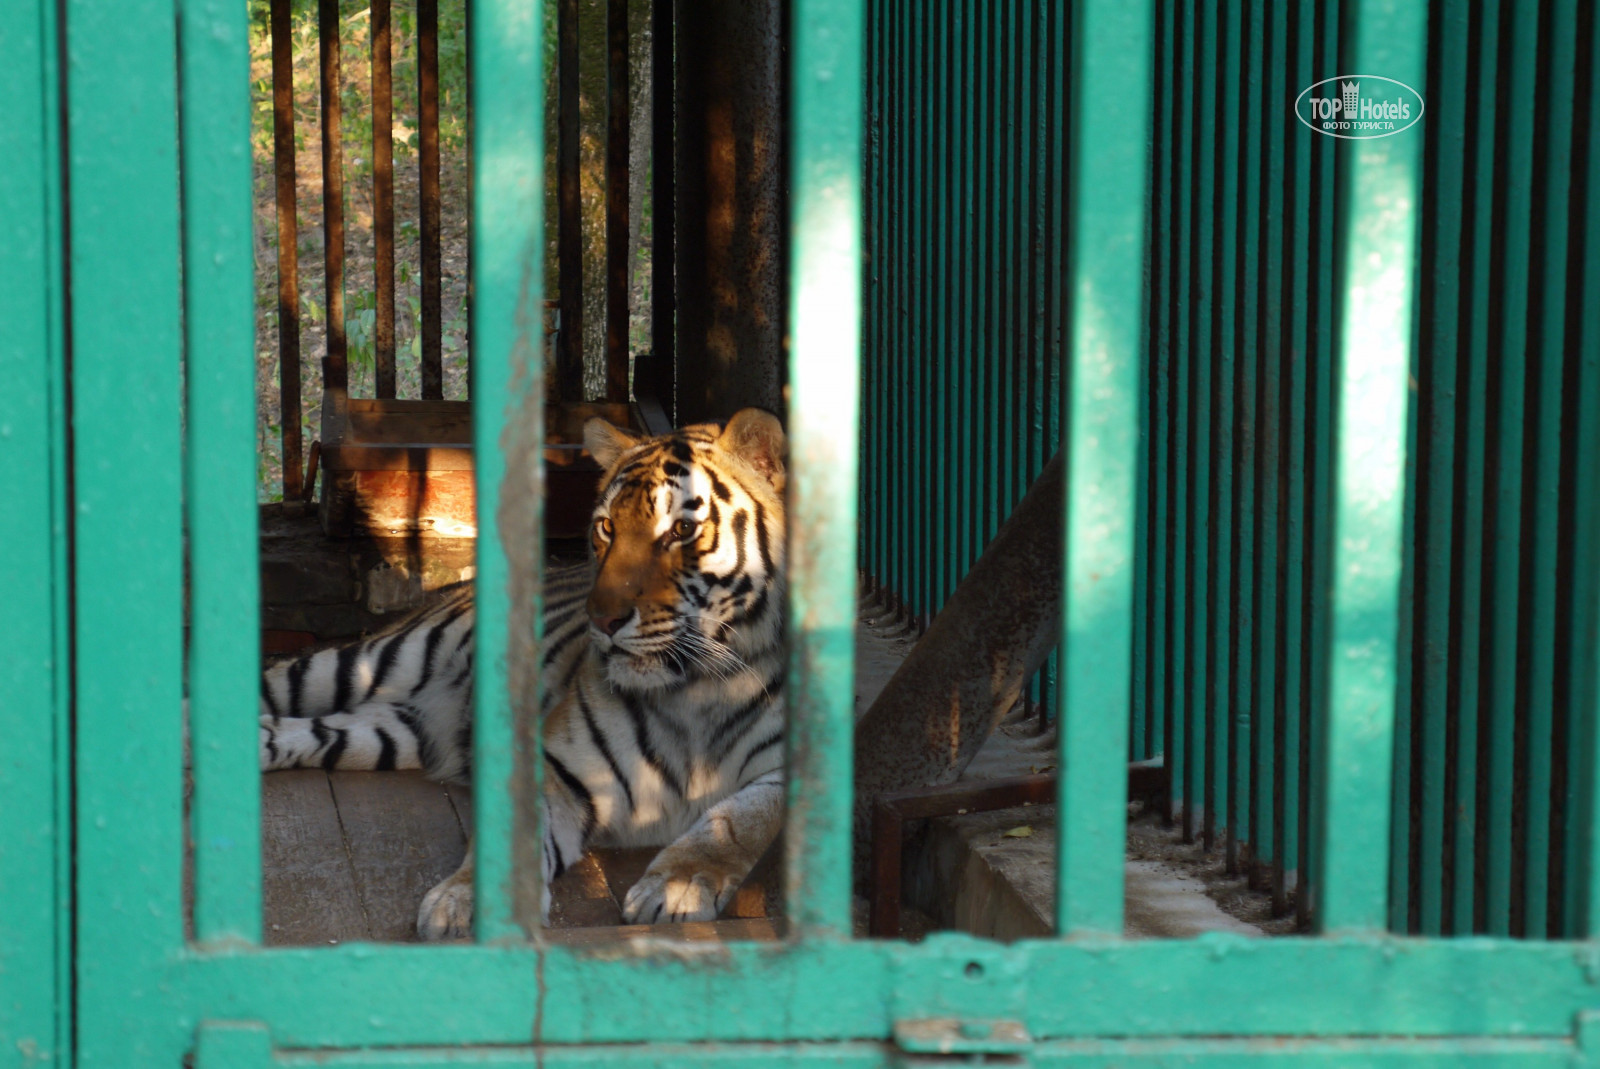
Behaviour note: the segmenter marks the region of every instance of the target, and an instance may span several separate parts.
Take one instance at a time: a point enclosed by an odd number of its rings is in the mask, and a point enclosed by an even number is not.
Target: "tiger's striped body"
[[[543,852],[547,884],[592,845],[660,845],[664,848],[624,902],[625,920],[710,919],[723,907],[775,836],[781,823],[784,711],[782,430],[770,415],[747,409],[721,431],[714,425],[693,426],[660,438],[635,439],[597,420],[585,431],[589,450],[607,469],[595,515],[590,563],[546,574],[542,679],[548,818]],[[474,613],[471,585],[463,585],[408,621],[363,642],[312,654],[268,669],[262,688],[261,757],[263,770],[306,766],[345,769],[421,768],[435,779],[461,779],[470,769]],[[418,928],[426,938],[467,934],[471,911],[471,850],[463,867],[424,899]]]

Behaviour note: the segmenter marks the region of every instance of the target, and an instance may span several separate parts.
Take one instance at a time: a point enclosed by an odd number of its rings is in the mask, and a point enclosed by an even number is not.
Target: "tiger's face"
[[[704,678],[728,678],[746,669],[749,659],[782,640],[784,552],[784,433],[775,416],[748,408],[735,415],[724,430],[713,424],[691,426],[659,438],[637,438],[597,418],[584,429],[587,450],[607,470],[589,533],[597,574],[587,603],[591,643],[605,661],[609,681],[621,690],[646,691],[676,687]]]

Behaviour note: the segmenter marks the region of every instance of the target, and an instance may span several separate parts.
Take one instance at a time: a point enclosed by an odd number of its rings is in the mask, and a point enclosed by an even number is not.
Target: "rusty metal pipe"
[[[1058,640],[1062,610],[1063,502],[1063,456],[1056,453],[855,729],[855,871],[866,876],[870,813],[874,801],[885,793],[948,783],[957,778],[993,730],[1001,715],[1014,704]]]

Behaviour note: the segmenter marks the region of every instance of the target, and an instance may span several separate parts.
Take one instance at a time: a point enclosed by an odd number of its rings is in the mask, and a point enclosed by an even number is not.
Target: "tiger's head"
[[[731,677],[780,645],[783,633],[785,435],[777,418],[759,409],[744,409],[723,426],[696,424],[659,437],[637,437],[597,418],[585,426],[585,447],[605,470],[589,534],[597,570],[587,604],[591,642],[605,662],[609,681],[622,690],[647,691],[681,686],[699,679]]]

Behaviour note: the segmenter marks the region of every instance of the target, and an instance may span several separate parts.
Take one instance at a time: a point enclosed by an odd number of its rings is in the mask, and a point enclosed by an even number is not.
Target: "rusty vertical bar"
[[[272,0],[270,8],[274,107],[274,152],[275,156],[279,322],[280,427],[283,495],[284,501],[298,501],[303,497],[301,463],[302,457],[298,283],[296,173],[293,100],[293,59],[289,0]]]
[[[379,399],[396,397],[394,317],[395,309],[394,267],[394,207],[390,0],[372,0],[370,10],[370,36],[373,143],[373,225],[375,248],[375,394]]]
[[[676,425],[675,407],[671,396],[675,361],[675,200],[674,123],[676,94],[674,62],[675,0],[655,0],[652,13],[652,199],[651,240],[652,353],[661,377],[654,385],[664,409]]]
[[[611,402],[626,402],[629,398],[629,187],[629,137],[631,121],[628,34],[628,0],[607,0],[607,29],[606,262],[606,399]]]
[[[441,228],[438,93],[438,0],[417,0],[419,140],[421,243],[421,392],[424,400],[442,400]]]
[[[583,400],[582,313],[582,249],[579,154],[578,0],[558,0],[558,267],[560,314],[559,352],[556,361],[559,396],[568,403]]]
[[[342,423],[344,404],[348,396],[347,353],[344,308],[344,219],[340,79],[341,60],[338,0],[319,0],[319,45],[322,122],[322,179],[326,308],[326,335],[323,418],[324,438],[330,437],[326,428]]]

